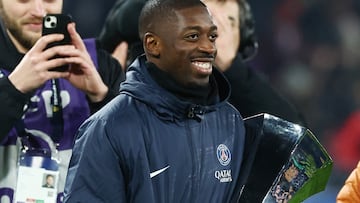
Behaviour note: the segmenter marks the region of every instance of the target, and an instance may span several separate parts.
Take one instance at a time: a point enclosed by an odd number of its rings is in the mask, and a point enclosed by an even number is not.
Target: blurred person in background
[[[108,0],[104,1],[94,0],[78,0],[74,1],[64,1],[63,10],[64,13],[70,13],[72,17],[77,23],[77,30],[80,35],[84,38],[92,38],[97,35],[98,35],[101,30],[102,26],[109,11],[117,0]]]
[[[98,49],[88,52],[87,47],[76,30],[74,23],[70,23],[67,27],[71,40],[71,45],[56,46],[46,49],[49,43],[61,40],[64,36],[57,34],[42,36],[42,22],[45,15],[51,13],[62,13],[63,0],[55,1],[32,0],[22,1],[0,0],[1,31],[0,36],[1,45],[0,64],[0,170],[0,196],[1,202],[25,202],[24,198],[34,197],[38,194],[43,197],[47,195],[42,193],[41,187],[36,193],[30,192],[38,188],[23,184],[34,184],[35,177],[42,177],[43,170],[53,170],[59,177],[58,185],[54,189],[52,197],[60,203],[67,169],[72,149],[74,136],[77,129],[83,121],[118,94],[119,84],[124,79],[124,75],[118,62],[108,52]],[[51,69],[64,65],[70,68],[64,72],[55,71]],[[36,174],[31,177],[27,174]],[[92,58],[93,53],[96,57]]]
[[[336,161],[338,170],[339,170],[345,173],[349,173],[357,165],[360,158],[360,111],[357,111],[353,113],[346,119],[341,127],[338,131],[336,131],[330,141],[330,145],[331,152],[333,156],[334,161]]]
[[[359,146],[355,140],[357,131],[353,123],[357,116],[352,115],[360,108],[359,91],[359,54],[357,50],[360,45],[359,1],[353,0],[338,1],[334,0],[298,1],[287,0],[271,1],[273,5],[269,7],[263,7],[263,1],[255,0],[251,2],[256,11],[256,17],[260,16],[264,19],[274,19],[270,23],[265,20],[261,23],[269,23],[268,28],[259,32],[259,40],[262,48],[258,55],[256,63],[268,64],[274,71],[267,71],[271,82],[289,97],[298,107],[301,112],[306,112],[306,119],[308,126],[325,146],[334,160],[334,169],[326,192],[318,195],[319,199],[313,198],[313,202],[334,202],[338,191],[351,170],[356,166],[358,159],[351,158],[357,156]]]
[[[216,42],[218,53],[215,62],[216,67],[223,72],[231,84],[232,92],[229,101],[239,110],[243,117],[253,116],[259,113],[268,113],[298,124],[306,125],[304,117],[301,114],[280,92],[273,88],[264,75],[249,66],[246,62],[250,60],[257,54],[258,44],[255,32],[255,24],[249,4],[244,0],[204,0],[204,2],[209,8],[219,29],[219,36]],[[119,58],[122,64],[128,64],[132,62],[136,56],[143,53],[142,45],[137,34],[139,14],[146,0],[118,0],[109,13],[107,17],[102,30],[98,38],[104,49],[108,50],[115,58]],[[121,42],[127,42],[129,48],[127,62],[121,61],[124,60],[123,52],[117,53],[117,45]]]

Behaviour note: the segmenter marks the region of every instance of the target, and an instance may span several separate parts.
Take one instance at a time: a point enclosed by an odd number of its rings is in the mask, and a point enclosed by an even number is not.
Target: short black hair
[[[175,11],[180,9],[198,6],[202,5],[202,6],[206,7],[204,3],[199,0],[148,0],[142,9],[139,19],[139,36],[141,40],[146,32],[153,32],[158,29],[158,26],[163,26],[164,23],[169,22],[174,22],[175,18]]]

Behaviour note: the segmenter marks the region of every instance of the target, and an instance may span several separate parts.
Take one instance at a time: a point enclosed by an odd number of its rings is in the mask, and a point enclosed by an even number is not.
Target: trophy
[[[246,203],[254,203],[258,202],[267,203],[296,203],[301,202],[312,195],[324,190],[331,173],[333,163],[331,158],[324,148],[310,130],[300,125],[289,122],[277,117],[267,114],[260,114],[245,119],[246,135],[247,140],[245,144],[247,150],[245,150],[246,159],[243,165],[251,165],[247,167],[243,167],[242,177],[246,177],[242,189],[241,195],[237,202]]]

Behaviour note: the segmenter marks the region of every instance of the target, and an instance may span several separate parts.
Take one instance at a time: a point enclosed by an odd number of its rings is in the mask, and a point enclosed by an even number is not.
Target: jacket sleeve
[[[0,78],[0,99],[1,103],[0,108],[0,142],[1,144],[5,137],[7,135],[11,128],[13,128],[15,124],[22,116],[24,112],[24,106],[30,97],[30,96],[22,93],[17,90],[12,84],[7,77],[3,76],[5,77]]]
[[[239,54],[234,60],[232,64],[228,70],[223,73],[229,81],[232,89],[229,101],[235,106],[244,118],[261,113],[268,113],[286,120],[306,126],[305,120],[299,112],[280,92],[276,90],[262,74],[253,69],[243,62]]]
[[[337,203],[351,203],[360,202],[360,161],[357,166],[351,173],[345,182],[344,186],[342,187],[337,196]]]
[[[106,121],[98,119],[85,122],[80,128],[75,143],[73,150],[73,153],[71,158],[65,186],[64,197],[64,203],[81,202],[89,202],[93,203],[108,202],[126,202],[124,181],[124,177],[120,165],[119,159],[112,146],[111,140],[109,140],[104,126],[105,126]]]
[[[97,49],[98,63],[99,67],[98,68],[99,73],[104,83],[108,86],[109,90],[107,95],[104,100],[99,102],[93,103],[94,102],[89,102],[90,109],[92,113],[94,113],[119,94],[119,91],[120,83],[124,81],[125,79],[125,74],[118,61],[109,54],[109,53],[102,49]]]

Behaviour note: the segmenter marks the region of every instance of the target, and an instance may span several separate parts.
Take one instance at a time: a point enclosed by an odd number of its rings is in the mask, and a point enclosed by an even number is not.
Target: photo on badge
[[[54,175],[50,174],[46,174],[45,172],[43,180],[43,184],[42,187],[47,188],[54,188],[55,182],[56,181]]]

